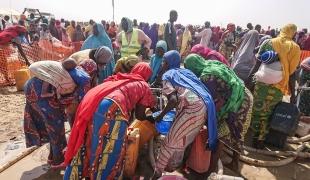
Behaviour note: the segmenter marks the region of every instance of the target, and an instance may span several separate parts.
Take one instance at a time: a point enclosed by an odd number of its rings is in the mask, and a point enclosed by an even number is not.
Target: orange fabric
[[[304,61],[306,58],[310,57],[310,51],[303,50],[302,52],[301,50],[301,56],[300,60],[302,60],[300,62]]]
[[[283,80],[278,83],[274,85],[273,86],[277,88],[285,95],[290,95],[289,84],[289,76],[295,72],[297,67],[300,62],[300,57],[301,53],[300,48],[292,39],[297,30],[297,29],[296,25],[292,24],[288,24],[281,29],[280,35],[276,38],[271,39],[273,49],[279,54],[279,58],[283,68]]]
[[[66,46],[62,44],[58,43],[52,43],[48,41],[42,41],[31,44],[31,46],[26,44],[21,45],[24,52],[27,58],[31,63],[43,60],[51,60],[60,61],[68,57],[72,54],[80,49],[81,42],[75,44],[71,44],[71,46]],[[25,62],[18,51],[17,47],[15,47],[11,43],[4,45],[0,45],[0,86],[3,86],[15,84],[14,73],[18,70],[25,66]]]

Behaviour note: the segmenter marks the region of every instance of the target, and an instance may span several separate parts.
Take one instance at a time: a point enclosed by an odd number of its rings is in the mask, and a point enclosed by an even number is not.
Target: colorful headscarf
[[[119,72],[124,73],[129,73],[136,64],[140,62],[139,61],[138,57],[134,55],[130,55],[129,57],[124,57],[119,59],[116,64],[115,66],[114,73],[115,74]]]
[[[245,87],[243,81],[239,78],[237,76],[234,72],[233,70],[221,63],[216,61],[206,61],[201,57],[197,55],[193,54],[190,54],[185,60],[185,67],[190,70],[194,72],[198,77],[202,78],[205,76],[214,76],[218,78],[223,79],[231,89],[232,93],[230,97],[228,103],[227,101],[223,107],[222,107],[220,112],[218,112],[218,118],[222,119],[226,115],[231,112],[237,112],[243,101],[244,95],[244,89]]]
[[[148,63],[144,62],[141,62],[137,64],[132,68],[131,73],[132,74],[137,74],[141,76],[146,81],[151,77],[152,73],[152,72],[151,68],[150,68]]]
[[[197,54],[189,54],[184,60],[184,64],[185,68],[189,69],[198,77],[200,77],[202,72],[205,67],[205,59],[199,55]]]
[[[232,134],[233,135],[239,138],[241,137],[238,128],[238,124],[235,123],[236,116],[233,114],[236,114],[240,108],[242,104],[245,94],[245,87],[242,80],[238,78],[234,71],[225,65],[219,62],[215,61],[205,61],[197,55],[190,55],[185,60],[185,67],[200,75],[200,79],[207,79],[213,76],[222,79],[228,86],[231,90],[231,94],[228,100],[221,108],[219,112],[217,112],[217,119],[225,119],[227,123]],[[213,92],[213,99],[216,93],[214,93],[214,89],[210,89],[210,92]],[[197,68],[198,65],[201,68]],[[207,84],[203,83],[207,86],[208,88]]]
[[[294,73],[300,61],[300,57],[301,53],[300,48],[293,40],[292,38],[293,38],[297,30],[297,26],[293,24],[288,24],[282,28],[279,36],[278,37],[271,40],[272,46],[274,50],[278,53],[280,62],[281,62],[283,69],[283,77],[282,81],[277,84],[273,85],[280,90],[283,94],[290,95],[289,86],[289,76]]]
[[[168,66],[169,69],[178,68],[180,68],[181,58],[180,53],[179,55],[178,51],[174,50],[169,50],[171,51],[166,52],[163,57],[165,62],[167,62]]]
[[[262,62],[262,63],[269,64],[276,61],[277,59],[278,61],[278,54],[274,51],[267,51],[258,56],[258,60]]]
[[[151,69],[152,67],[153,73],[150,79],[150,83],[154,82],[159,72],[163,59],[163,57],[160,57],[155,54],[151,57],[150,65]],[[156,49],[158,48],[162,48],[164,51],[165,53],[167,50],[167,43],[165,41],[161,40],[159,41],[158,41],[156,45]]]
[[[77,154],[81,146],[84,142],[84,138],[86,129],[88,122],[92,120],[94,114],[98,106],[102,99],[115,90],[128,83],[137,81],[141,81],[145,82],[150,76],[152,72],[148,64],[141,62],[136,65],[132,70],[130,74],[125,74],[119,73],[115,75],[109,77],[101,84],[88,91],[80,103],[77,110],[73,126],[71,132],[67,147],[67,150],[65,154],[65,160],[63,165],[65,166],[69,164],[74,156]]]
[[[0,45],[4,45],[8,43],[13,39],[17,37],[22,33],[23,33],[27,32],[26,28],[24,26],[16,25],[5,29],[4,31],[0,32]]]
[[[201,56],[206,60],[216,60],[221,62],[227,65],[228,67],[229,65],[229,63],[223,55],[218,52],[207,47],[202,46],[204,45],[198,44],[194,46],[193,46],[191,50],[191,53],[193,53],[197,54]]]
[[[80,64],[80,65],[89,75],[94,74],[97,70],[97,65],[94,60],[90,59],[86,59],[88,60],[83,60]]]
[[[202,45],[200,44],[196,44],[198,45],[193,46],[191,50],[191,53],[195,53],[201,56],[206,59],[207,58],[209,53],[211,50],[212,49],[206,48]]]

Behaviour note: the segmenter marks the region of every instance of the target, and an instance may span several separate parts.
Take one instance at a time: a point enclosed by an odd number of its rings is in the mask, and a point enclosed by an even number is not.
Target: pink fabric
[[[205,59],[208,60],[217,60],[227,65],[228,66],[230,66],[229,63],[223,55],[216,51],[209,48],[205,47],[200,44],[196,44],[198,45],[193,46],[191,50],[191,53],[194,53],[199,55]]]

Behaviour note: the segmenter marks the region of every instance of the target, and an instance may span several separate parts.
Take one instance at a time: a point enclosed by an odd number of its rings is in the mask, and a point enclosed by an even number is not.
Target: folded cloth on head
[[[30,65],[29,69],[33,76],[37,77],[37,78],[47,82],[54,86],[59,94],[63,95],[72,93],[75,89],[76,85],[74,81],[70,75],[67,70],[65,70],[61,63],[61,62],[54,61],[50,61],[46,60],[48,61],[42,61],[36,62]]]

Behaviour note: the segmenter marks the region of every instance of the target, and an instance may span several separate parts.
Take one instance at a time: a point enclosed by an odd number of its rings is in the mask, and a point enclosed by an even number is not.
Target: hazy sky
[[[135,18],[139,21],[142,21],[162,23],[168,20],[170,10],[174,9],[178,11],[179,17],[177,22],[185,24],[191,23],[194,24],[203,24],[206,20],[210,21],[212,25],[220,25],[225,26],[228,22],[233,22],[244,27],[249,22],[255,24],[259,23],[266,28],[269,24],[273,27],[280,27],[287,23],[294,23],[300,28],[310,28],[310,0],[151,0],[115,0],[115,20],[119,22],[122,17],[126,16],[130,18]],[[58,18],[62,17],[69,20],[80,20],[87,21],[91,18],[95,20],[112,20],[112,0],[0,0],[0,8],[12,8],[22,12],[24,7],[29,7],[39,9],[44,12],[49,12],[54,14]]]

